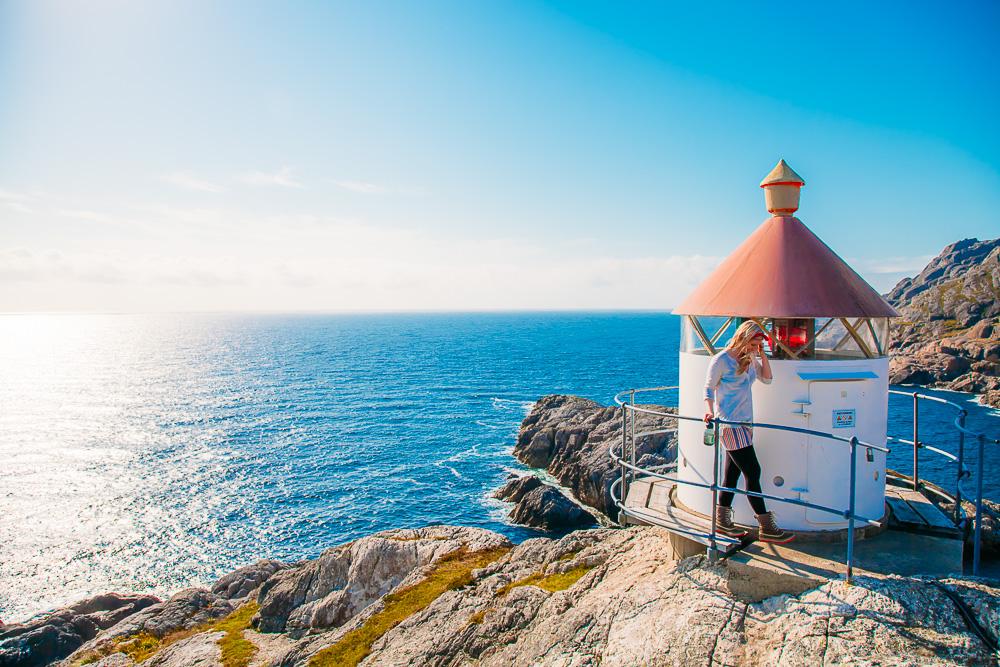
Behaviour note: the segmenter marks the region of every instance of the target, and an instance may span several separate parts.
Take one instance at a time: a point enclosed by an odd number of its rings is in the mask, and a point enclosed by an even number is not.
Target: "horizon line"
[[[192,310],[82,310],[0,311],[0,317],[27,316],[45,315],[50,316],[67,315],[71,316],[86,315],[355,315],[378,314],[390,315],[423,314],[516,314],[579,313],[625,313],[662,314],[673,315],[673,307],[668,308],[506,308],[490,309],[391,309],[293,310],[264,309],[260,310],[216,309]]]

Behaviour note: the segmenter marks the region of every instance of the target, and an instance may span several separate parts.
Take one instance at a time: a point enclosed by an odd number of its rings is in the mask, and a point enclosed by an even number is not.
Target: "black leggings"
[[[760,481],[761,475],[761,468],[755,453],[753,445],[736,450],[727,450],[723,480],[723,486],[735,489],[742,472],[746,480],[746,491],[762,493]],[[762,514],[766,512],[766,508],[763,498],[747,496],[748,501],[756,514]],[[734,492],[720,492],[718,501],[720,506],[731,507],[734,497]]]

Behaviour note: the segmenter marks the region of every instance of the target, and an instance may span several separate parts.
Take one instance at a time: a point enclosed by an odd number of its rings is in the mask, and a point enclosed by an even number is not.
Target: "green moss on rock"
[[[337,642],[315,654],[309,661],[309,667],[353,667],[370,654],[372,645],[394,627],[414,614],[420,612],[447,591],[461,588],[472,583],[472,572],[493,562],[509,552],[510,547],[500,547],[471,553],[463,547],[439,559],[425,578],[418,583],[385,596],[382,609],[364,621],[359,627],[344,634]]]

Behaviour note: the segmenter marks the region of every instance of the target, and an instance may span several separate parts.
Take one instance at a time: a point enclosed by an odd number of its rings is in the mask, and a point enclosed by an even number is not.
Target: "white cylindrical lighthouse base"
[[[847,438],[857,436],[860,440],[881,446],[885,446],[888,393],[888,362],[887,358],[835,360],[771,360],[774,379],[769,386],[757,381],[753,389],[754,421],[819,431]],[[834,531],[848,527],[842,513],[850,507],[850,446],[846,443],[809,435],[759,427],[754,430],[754,447],[762,468],[761,488],[765,494],[800,500],[839,510],[834,513],[766,499],[767,509],[775,512],[780,527],[801,531]],[[858,448],[856,460],[856,514],[877,520],[884,515],[885,454]],[[711,485],[714,448],[703,444],[704,424],[682,420],[679,426],[678,479]],[[680,353],[680,414],[704,415],[704,380],[710,357],[703,351]],[[712,512],[712,491],[681,483],[677,490],[677,501],[686,508],[707,516]],[[733,503],[736,523],[753,525],[756,520],[746,497],[738,493]],[[721,486],[725,451],[720,443],[719,482]],[[746,489],[742,476],[737,488]]]

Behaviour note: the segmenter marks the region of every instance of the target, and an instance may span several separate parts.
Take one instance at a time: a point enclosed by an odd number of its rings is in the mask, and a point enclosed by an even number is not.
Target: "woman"
[[[707,426],[717,417],[725,421],[753,422],[751,386],[756,379],[768,385],[772,379],[771,367],[762,347],[765,334],[758,324],[748,319],[738,327],[728,346],[711,359],[707,373],[705,389],[706,413],[704,417]],[[723,486],[735,489],[741,473],[745,477],[747,491],[761,493],[761,468],[754,449],[751,426],[720,425],[720,440],[726,451]],[[747,496],[759,524],[758,539],[763,542],[786,543],[795,538],[792,533],[780,529],[776,524],[773,512],[768,512],[762,497]],[[748,532],[732,523],[734,492],[720,492],[716,512],[718,532],[732,537],[743,538]]]

